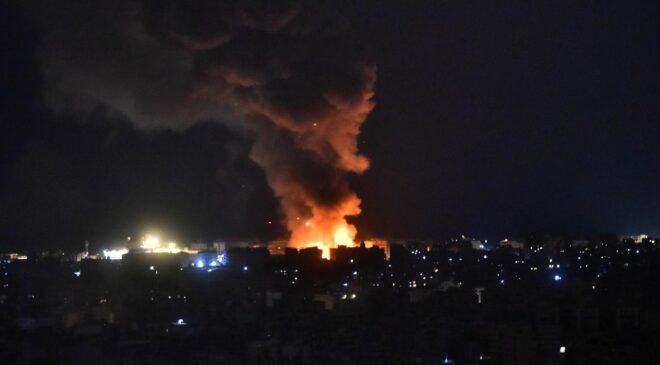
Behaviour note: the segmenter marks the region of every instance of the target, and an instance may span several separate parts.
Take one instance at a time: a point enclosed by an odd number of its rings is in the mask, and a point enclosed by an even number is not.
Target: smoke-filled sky
[[[0,131],[0,248],[77,247],[86,239],[99,246],[154,228],[183,241],[202,239],[267,239],[287,237],[287,230],[297,230],[295,218],[300,215],[318,225],[339,223],[337,206],[354,213],[359,195],[362,214],[348,220],[358,228],[359,236],[440,238],[461,233],[494,237],[540,231],[588,235],[604,232],[660,232],[660,129],[658,125],[658,5],[652,1],[555,2],[544,4],[521,1],[391,1],[119,1],[13,1],[3,13]]]

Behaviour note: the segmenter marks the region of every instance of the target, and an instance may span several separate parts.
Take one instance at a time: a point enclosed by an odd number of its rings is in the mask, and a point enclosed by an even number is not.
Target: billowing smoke
[[[49,34],[43,46],[43,70],[47,83],[46,96],[56,108],[83,112],[96,103],[102,103],[127,116],[145,128],[183,128],[201,119],[238,120],[254,134],[256,141],[249,156],[265,170],[268,182],[280,200],[286,226],[291,232],[291,244],[297,247],[321,245],[327,256],[327,248],[340,244],[352,244],[356,231],[344,218],[360,213],[360,200],[347,184],[348,173],[363,173],[370,162],[358,152],[357,139],[361,125],[374,105],[372,101],[376,71],[363,46],[352,34],[349,27],[328,1],[303,1],[123,0],[104,2],[86,0],[65,0],[33,4]]]

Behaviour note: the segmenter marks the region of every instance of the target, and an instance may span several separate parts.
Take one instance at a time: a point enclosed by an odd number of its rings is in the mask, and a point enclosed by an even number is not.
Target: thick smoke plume
[[[47,84],[46,95],[56,108],[80,112],[97,103],[102,103],[127,116],[145,128],[183,128],[201,119],[238,119],[257,136],[250,157],[265,170],[268,182],[279,199],[293,247],[322,245],[327,256],[327,248],[352,243],[357,230],[344,219],[360,213],[360,200],[348,185],[348,173],[361,173],[369,167],[369,160],[358,153],[357,140],[361,125],[374,105],[372,101],[376,70],[361,44],[329,2],[267,1],[157,0],[107,2],[68,0],[41,2],[33,5],[49,35],[43,42],[43,69]]]

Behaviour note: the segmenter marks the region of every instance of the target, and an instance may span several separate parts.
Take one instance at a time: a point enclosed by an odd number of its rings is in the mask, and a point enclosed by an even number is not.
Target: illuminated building
[[[635,243],[641,243],[645,240],[648,239],[648,235],[644,234],[640,234],[638,235],[623,235],[619,237],[619,240],[622,241],[627,240],[631,240]]]
[[[27,255],[23,255],[18,253],[10,253],[9,255],[9,259],[12,260],[26,260],[28,259]]]
[[[123,248],[125,249],[119,249],[103,250],[102,252],[102,256],[104,259],[113,260],[121,260],[123,255],[129,252],[128,249]]]
[[[485,245],[479,240],[471,240],[471,247],[475,250],[483,250],[485,249]]]
[[[499,246],[500,244],[500,247],[508,246],[515,250],[520,250],[524,249],[524,244],[521,242],[514,240],[510,240],[505,238],[504,240],[500,241]]]
[[[193,254],[197,253],[198,250],[182,248],[175,242],[161,242],[160,238],[152,234],[146,234],[141,241],[131,240],[131,236],[127,238],[126,247],[118,249],[104,249],[102,252],[102,258],[112,260],[120,260],[128,253],[161,254],[176,254],[180,253]]]

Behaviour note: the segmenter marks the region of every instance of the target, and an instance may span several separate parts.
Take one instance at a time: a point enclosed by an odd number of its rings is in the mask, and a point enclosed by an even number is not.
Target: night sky
[[[363,215],[354,220],[362,237],[437,238],[466,234],[496,238],[538,232],[565,233],[582,237],[607,232],[660,234],[660,157],[658,41],[658,6],[656,1],[545,2],[419,1],[342,1],[338,9],[353,29],[356,39],[368,48],[378,68],[375,107],[363,127],[358,146],[373,162],[364,175],[351,177],[351,183],[362,199]],[[224,239],[269,239],[285,237],[286,231],[276,224],[279,220],[278,205],[261,169],[247,157],[254,137],[234,124],[210,119],[183,130],[145,130],[100,103],[84,114],[53,109],[46,100],[44,77],[40,66],[47,39],[31,8],[11,0],[0,13],[2,54],[0,70],[0,249],[58,248],[78,249],[86,239],[100,247],[153,228],[181,241]]]

